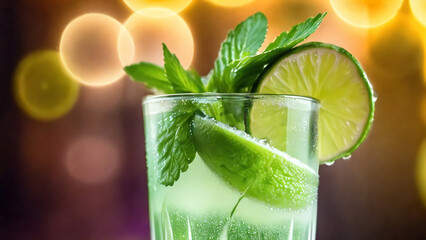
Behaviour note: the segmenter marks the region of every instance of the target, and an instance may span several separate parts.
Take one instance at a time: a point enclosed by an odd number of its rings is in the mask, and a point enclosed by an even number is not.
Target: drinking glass
[[[272,239],[315,239],[316,224],[318,176],[318,163],[316,156],[318,100],[306,97],[276,94],[213,94],[181,94],[148,96],[143,100],[147,162],[151,240],[176,239],[188,240],[193,239]],[[195,157],[182,157],[181,149],[192,151]],[[171,183],[164,184],[165,178],[178,173]],[[182,159],[187,165],[182,167]]]

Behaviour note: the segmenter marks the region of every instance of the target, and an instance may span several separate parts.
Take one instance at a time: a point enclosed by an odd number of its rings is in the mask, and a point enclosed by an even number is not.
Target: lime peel
[[[374,118],[374,93],[371,85],[359,62],[348,52],[344,49],[334,45],[317,42],[310,42],[302,45],[285,54],[282,58],[268,66],[267,70],[263,73],[252,90],[257,93],[294,94],[319,99],[321,104],[319,116],[318,130],[319,135],[318,156],[319,163],[332,162],[340,158],[350,156],[352,152],[358,148],[368,135]],[[251,121],[262,121],[260,119]]]

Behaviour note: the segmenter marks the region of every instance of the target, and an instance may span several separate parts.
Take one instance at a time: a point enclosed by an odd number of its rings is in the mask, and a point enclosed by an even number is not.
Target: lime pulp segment
[[[268,68],[262,76],[253,91],[260,93],[288,94],[312,97],[320,100],[320,107],[318,123],[318,160],[322,163],[335,160],[344,156],[348,156],[362,143],[369,131],[373,118],[374,109],[373,90],[357,60],[345,50],[334,45],[314,42],[302,45],[296,48]],[[269,136],[272,146],[277,135],[275,131],[260,127],[265,120],[255,115],[251,115],[251,129],[253,137],[260,137]],[[280,146],[274,146],[280,149]]]
[[[209,168],[213,172],[233,188],[251,198],[259,200],[271,206],[286,209],[299,210],[308,206],[316,199],[318,183],[318,175],[306,165],[298,160],[252,137],[244,132],[231,127],[214,119],[196,114],[193,123],[193,135],[196,148],[198,153]]]

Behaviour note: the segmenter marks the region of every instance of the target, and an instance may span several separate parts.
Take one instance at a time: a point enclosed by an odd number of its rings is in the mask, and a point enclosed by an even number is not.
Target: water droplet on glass
[[[377,93],[375,92],[373,92],[373,102],[375,103],[377,101],[378,97]]]
[[[333,162],[325,162],[326,165],[329,166],[333,165],[335,161],[331,161]]]

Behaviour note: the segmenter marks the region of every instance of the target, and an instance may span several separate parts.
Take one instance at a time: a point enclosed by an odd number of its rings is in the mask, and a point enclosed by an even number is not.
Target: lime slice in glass
[[[313,170],[303,163],[287,154],[268,145],[242,131],[233,128],[228,125],[208,117],[196,114],[193,123],[193,135],[196,148],[198,153],[209,168],[212,171],[233,188],[243,193],[250,198],[256,199],[274,207],[296,210],[304,208],[308,206],[317,198],[318,176]]]
[[[374,112],[374,100],[372,87],[359,63],[352,55],[342,48],[329,44],[314,42],[299,46],[268,67],[252,90],[259,93],[288,94],[317,98],[321,103],[318,124],[318,159],[320,163],[331,162],[340,158],[349,156],[365,139],[370,129]],[[262,127],[267,125],[270,120],[262,118],[257,114],[250,114],[250,131],[255,138],[268,138],[273,146],[283,150],[281,146],[274,146],[274,139],[280,137],[277,130]],[[251,113],[257,112],[256,107],[262,107],[254,105]],[[275,142],[283,142],[276,140]]]

